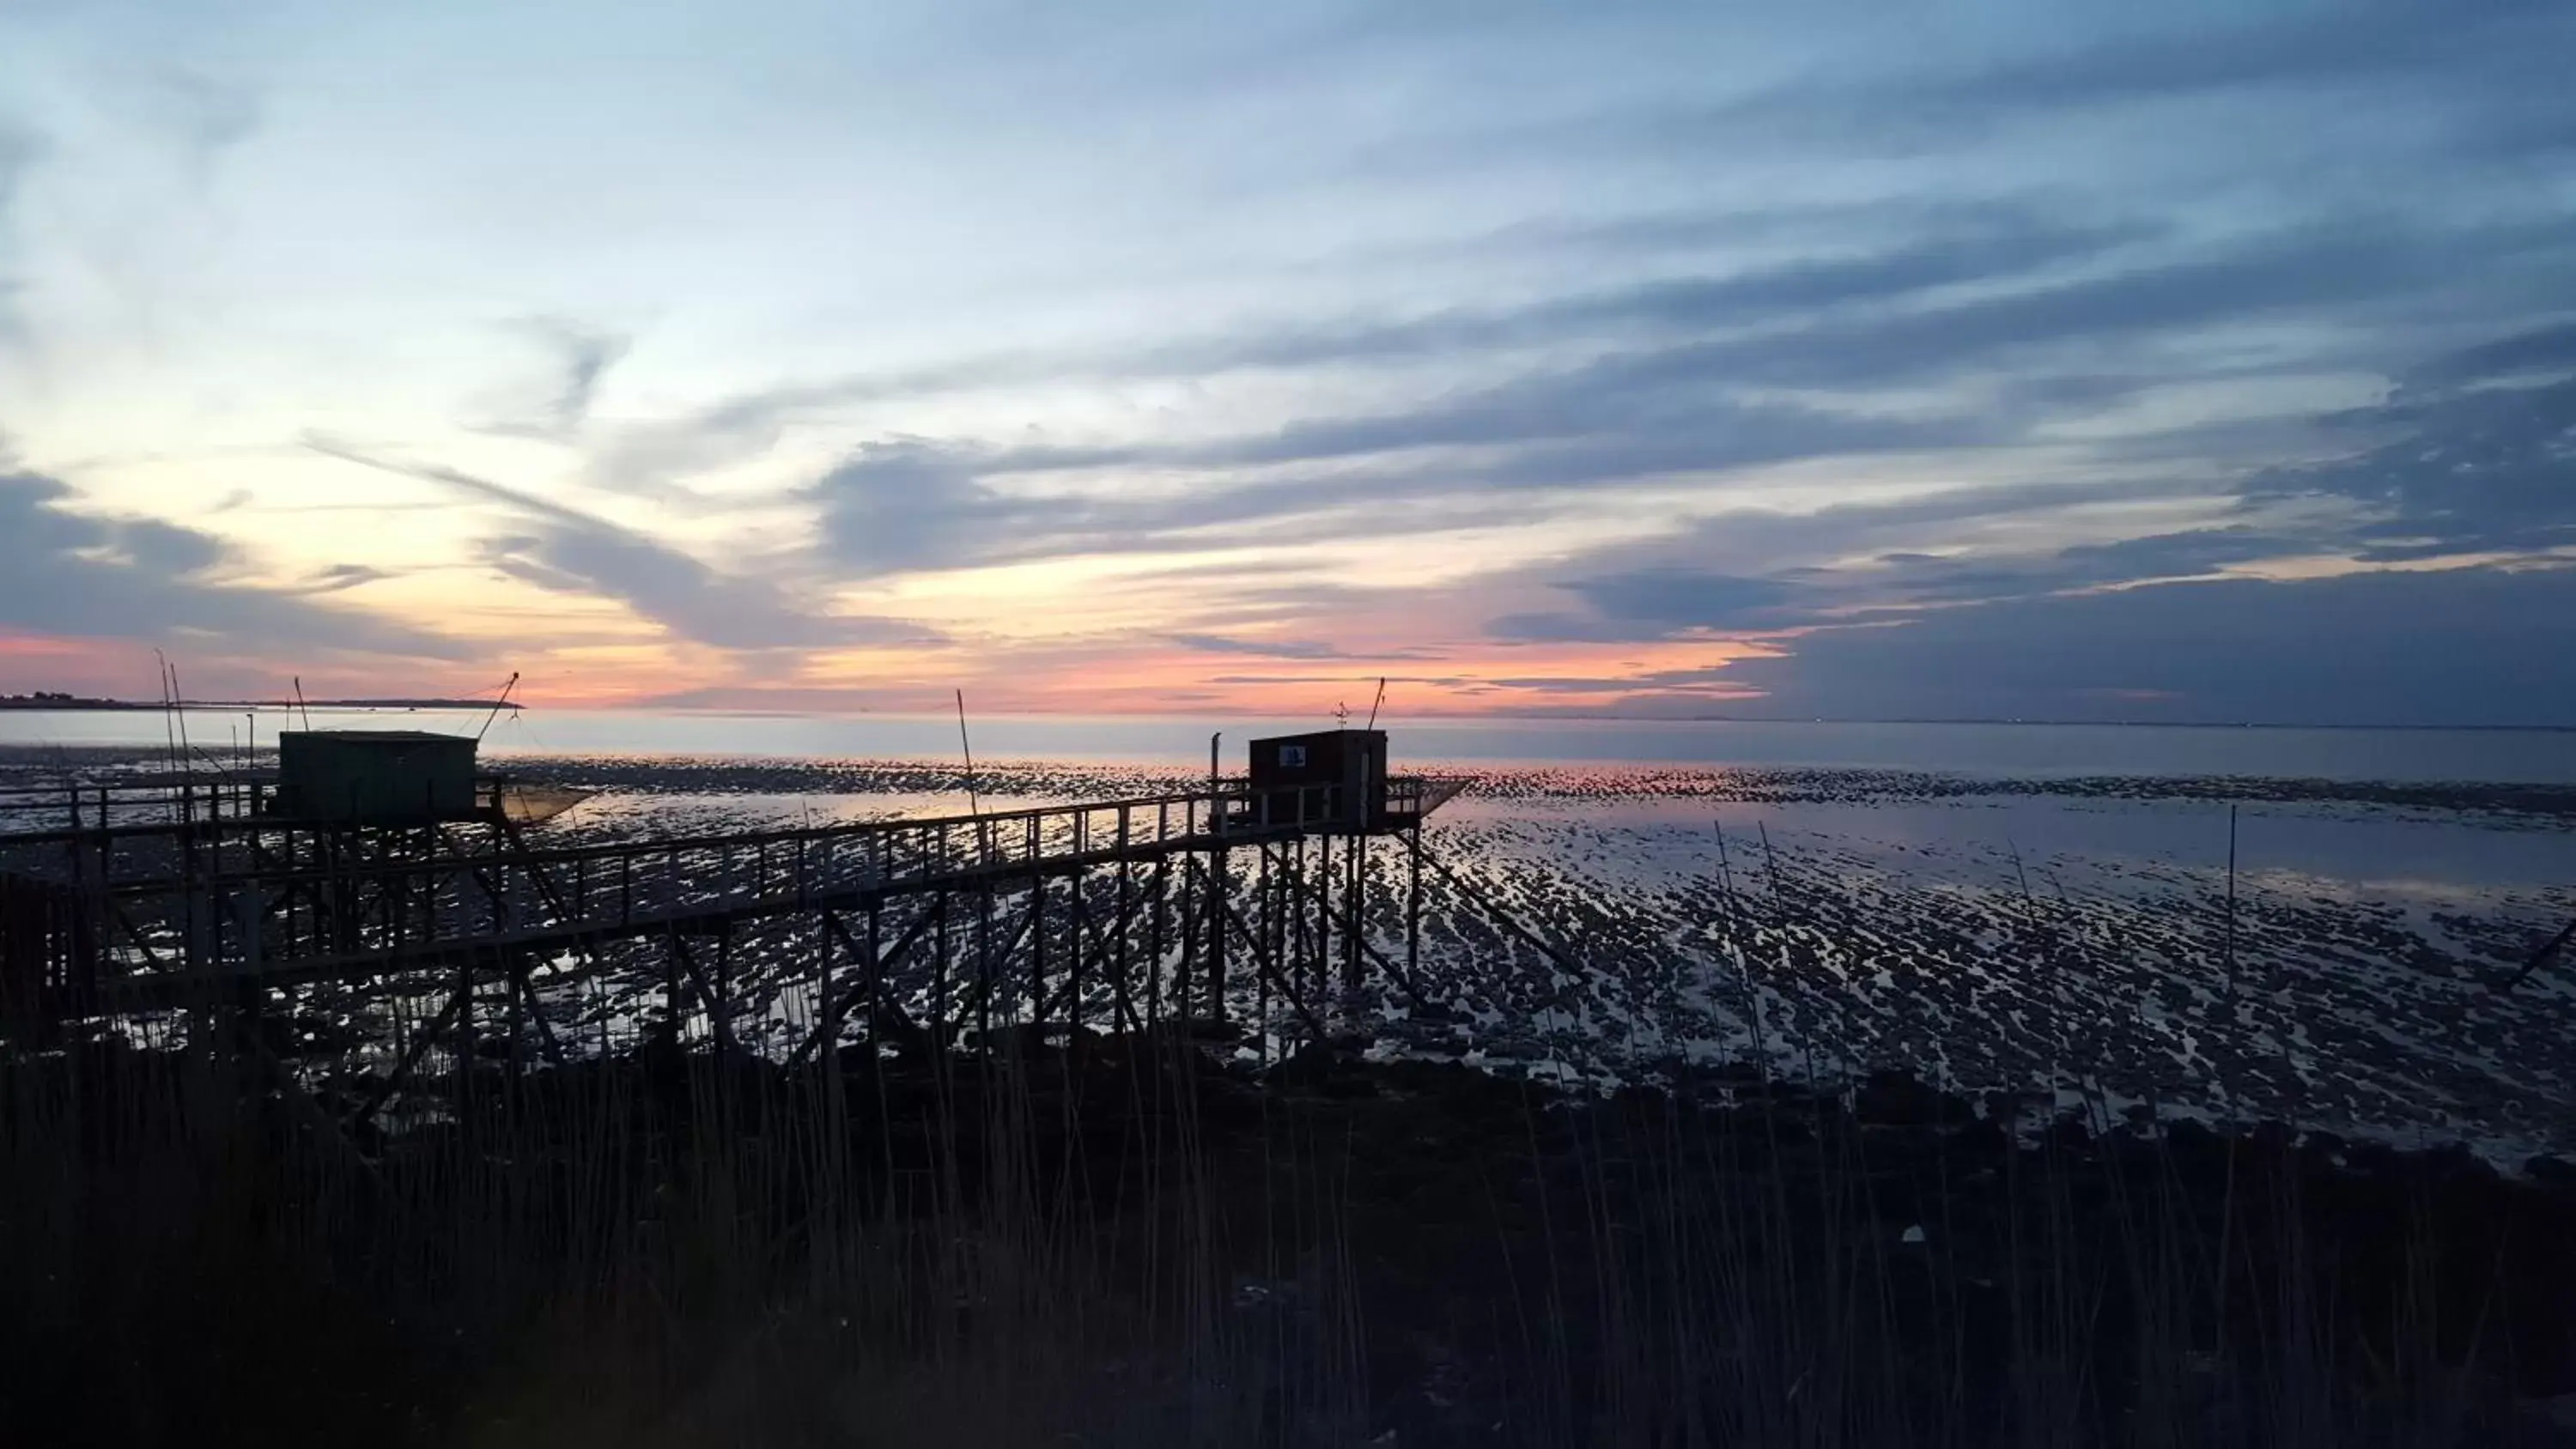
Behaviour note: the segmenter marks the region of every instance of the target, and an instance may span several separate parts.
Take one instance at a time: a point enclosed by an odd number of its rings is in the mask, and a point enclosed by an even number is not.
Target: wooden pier
[[[114,1031],[141,1040],[200,1030],[267,1032],[289,1054],[316,1022],[341,1054],[374,1059],[388,1096],[425,1058],[531,1060],[659,1036],[687,1047],[792,1058],[858,1042],[989,1044],[1004,1030],[1058,1035],[1228,1023],[1268,1043],[1330,1035],[1337,1004],[1367,990],[1419,996],[1422,823],[1457,787],[1416,776],[1262,788],[1237,779],[1179,793],[1001,811],[557,844],[512,817],[505,782],[483,781],[470,808],[436,820],[379,824],[283,815],[274,782],[242,778],[0,792],[0,1029],[22,1040]]]

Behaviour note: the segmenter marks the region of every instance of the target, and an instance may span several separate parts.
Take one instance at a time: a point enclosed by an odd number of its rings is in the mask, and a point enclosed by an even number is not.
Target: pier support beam
[[[1203,1008],[1208,1018],[1220,1022],[1226,1019],[1226,964],[1227,952],[1225,925],[1230,911],[1228,900],[1229,848],[1221,844],[1210,853],[1206,917],[1208,932],[1207,971]]]

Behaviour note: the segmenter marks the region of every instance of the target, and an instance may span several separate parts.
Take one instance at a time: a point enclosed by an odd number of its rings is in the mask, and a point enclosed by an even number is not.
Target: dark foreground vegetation
[[[2567,1443],[2549,1400],[2576,1393],[2576,1189],[2562,1168],[2506,1179],[2466,1155],[2064,1119],[2019,1145],[1990,1108],[1890,1077],[1843,1095],[1718,1076],[1679,1092],[1572,1098],[1460,1068],[1298,1057],[1255,1079],[1168,1035],[877,1063],[858,1051],[799,1072],[664,1050],[517,1076],[492,1063],[396,1133],[357,1143],[215,1054],[87,1049],[7,1065],[0,1219],[0,1439],[32,1445],[1425,1445],[2474,1445]]]

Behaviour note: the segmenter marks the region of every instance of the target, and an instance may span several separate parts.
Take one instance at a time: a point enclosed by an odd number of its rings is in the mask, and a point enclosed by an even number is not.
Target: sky
[[[534,705],[909,711],[967,698],[986,711],[1320,714],[1386,690],[1401,713],[2576,725],[2576,8],[2557,0],[1799,5],[725,3],[0,0],[0,688],[154,697],[161,650],[193,696],[486,694],[514,671]]]

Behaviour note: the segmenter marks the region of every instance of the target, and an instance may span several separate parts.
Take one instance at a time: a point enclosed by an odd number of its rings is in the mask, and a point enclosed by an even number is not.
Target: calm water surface
[[[1416,720],[1384,719],[1399,761],[1501,763],[1613,763],[1888,769],[1995,775],[2269,776],[2408,782],[2576,783],[2576,732],[1977,724],[1560,720]],[[627,754],[735,757],[956,759],[959,737],[954,717],[850,716],[563,710],[504,715],[491,723],[484,745],[491,754]],[[994,715],[971,720],[978,757],[1195,764],[1207,760],[1210,734],[1222,731],[1228,768],[1239,765],[1244,741],[1260,735],[1330,727],[1330,719]],[[166,731],[160,712],[0,711],[0,746],[159,746]],[[192,745],[218,754],[251,735],[263,743],[300,722],[285,711],[189,711],[187,726]],[[484,724],[481,714],[397,711],[314,711],[315,727],[405,727],[469,733]]]

